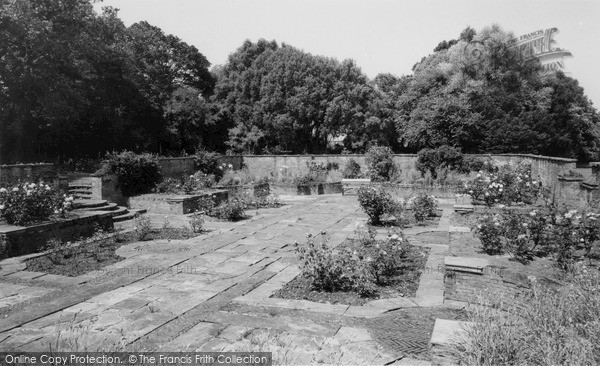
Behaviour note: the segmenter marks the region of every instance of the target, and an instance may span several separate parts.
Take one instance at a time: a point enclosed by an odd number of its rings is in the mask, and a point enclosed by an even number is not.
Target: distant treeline
[[[399,153],[448,145],[469,153],[527,153],[578,158],[582,160],[598,159],[599,115],[574,79],[559,73],[541,79],[539,62],[522,60],[510,45],[512,35],[493,25],[478,32],[468,27],[457,38],[440,42],[431,54],[414,65],[412,75],[379,74],[371,81],[351,59],[342,61],[314,55],[275,41],[246,42],[228,58],[227,64],[213,67],[199,50],[143,21],[126,28],[114,9],[106,7],[101,15],[94,11],[91,0],[0,0],[0,163],[44,161],[102,156],[108,151],[125,149],[175,155],[195,152],[198,148],[230,153],[286,153],[363,152],[371,145],[384,145]]]

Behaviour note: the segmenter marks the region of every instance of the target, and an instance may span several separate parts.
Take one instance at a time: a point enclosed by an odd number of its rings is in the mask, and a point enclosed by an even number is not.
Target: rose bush
[[[65,212],[71,209],[73,200],[72,196],[62,195],[54,188],[42,182],[38,183],[23,183],[7,188],[0,188],[0,218],[9,224],[24,226],[45,221],[55,215],[64,215]]]
[[[531,168],[529,164],[521,162],[514,167],[508,164],[499,167],[497,171],[479,171],[476,178],[466,184],[465,191],[476,201],[482,202],[489,206],[496,204],[512,205],[520,203],[530,204],[534,203],[540,192],[540,182],[531,178]]]
[[[561,267],[566,268],[575,262],[585,259],[600,259],[600,214],[579,210],[568,210],[550,206],[543,209],[533,210],[526,214],[513,210],[508,209],[496,214],[487,213],[480,217],[474,229],[475,235],[481,240],[483,251],[489,254],[501,254],[508,253],[521,262],[528,262],[535,256],[543,256],[552,255]]]

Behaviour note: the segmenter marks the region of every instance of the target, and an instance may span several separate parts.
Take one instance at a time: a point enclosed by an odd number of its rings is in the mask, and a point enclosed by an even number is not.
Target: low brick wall
[[[200,210],[199,203],[200,199],[208,196],[212,198],[216,206],[228,200],[228,190],[214,190],[191,195],[148,194],[130,197],[129,200],[129,208],[136,209],[146,209],[149,213],[170,214],[187,214]]]
[[[54,164],[48,163],[41,163],[39,164],[24,164],[0,165],[0,184],[10,184],[21,181],[36,181],[43,180],[47,182],[54,182],[57,180],[58,176],[55,169]]]
[[[48,240],[53,239],[57,239],[63,241],[71,241],[80,237],[89,236],[93,234],[98,227],[104,230],[113,230],[113,219],[111,213],[80,212],[75,214],[77,217],[64,220],[25,227],[9,225],[0,225],[0,257],[11,257],[35,253],[43,250]]]
[[[449,270],[447,267],[444,281],[445,289],[445,299],[450,300],[466,302],[476,302],[478,296],[482,294],[488,294],[492,293],[509,295],[516,295],[530,289],[531,283],[527,277],[523,275],[491,266],[486,266],[481,274],[468,271]]]

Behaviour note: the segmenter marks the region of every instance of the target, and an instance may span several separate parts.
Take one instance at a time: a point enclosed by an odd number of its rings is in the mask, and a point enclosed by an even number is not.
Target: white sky
[[[596,107],[600,109],[600,45],[596,44],[600,31],[600,0],[414,0],[408,1],[392,0],[105,0],[96,7],[111,6],[120,9],[119,15],[126,25],[145,20],[195,46],[214,65],[225,63],[229,54],[234,52],[247,38],[254,42],[261,38],[291,45],[310,53],[343,59],[352,58],[371,79],[379,73],[387,72],[398,75],[410,74],[412,66],[424,56],[429,55],[440,41],[456,38],[467,25],[478,30],[495,22],[517,36],[541,29],[557,27],[560,32],[555,36],[556,46],[571,51],[574,57],[565,58],[565,72],[576,78]]]

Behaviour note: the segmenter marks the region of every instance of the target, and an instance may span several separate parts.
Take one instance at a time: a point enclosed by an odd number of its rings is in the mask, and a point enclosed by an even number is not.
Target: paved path
[[[158,350],[184,351],[201,350],[273,351],[276,364],[339,363],[387,364],[393,362],[406,363],[424,353],[433,325],[433,316],[455,318],[456,314],[442,310],[424,310],[443,306],[443,271],[434,270],[442,265],[447,246],[451,202],[442,202],[443,215],[438,226],[433,228],[418,227],[406,230],[416,244],[430,247],[430,255],[415,298],[375,300],[362,306],[320,304],[302,300],[274,299],[269,296],[300,273],[298,267],[292,264],[293,241],[303,241],[306,233],[329,232],[331,244],[337,245],[352,235],[356,226],[366,221],[354,197],[328,196],[293,197],[285,207],[250,212],[253,218],[236,223],[210,223],[214,230],[209,234],[183,241],[157,241],[131,244],[120,248],[117,253],[127,259],[105,269],[74,278],[22,271],[24,265],[17,260],[3,261],[0,273],[0,350],[47,351],[53,341],[53,349],[88,351],[118,349],[141,351]],[[62,336],[56,341],[59,330]]]

